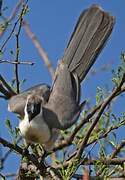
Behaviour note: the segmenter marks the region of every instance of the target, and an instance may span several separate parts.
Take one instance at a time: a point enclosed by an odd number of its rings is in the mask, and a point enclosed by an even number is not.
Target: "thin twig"
[[[85,148],[91,134],[94,128],[99,120],[101,116],[104,111],[104,110],[106,107],[112,100],[117,94],[119,92],[121,92],[121,88],[123,84],[125,81],[125,74],[124,74],[120,83],[119,86],[114,89],[112,93],[102,104],[99,111],[98,112],[97,116],[96,116],[94,121],[92,123],[82,142],[81,142],[79,150],[77,152],[76,158],[80,159],[81,156],[83,152],[84,148]]]
[[[5,79],[6,78],[2,78],[4,77],[0,74],[0,81],[1,89],[3,85],[3,89],[6,90],[6,96],[8,94],[9,95],[10,93],[10,96],[16,95],[16,94],[12,88],[10,86]],[[1,90],[0,91],[5,95]],[[4,87],[5,87],[5,88],[4,89]]]
[[[24,6],[23,7],[23,8],[20,14],[19,21],[19,26],[16,36],[16,55],[15,62],[16,62],[14,70],[15,72],[16,87],[17,93],[21,92],[20,91],[20,87],[19,74],[18,68],[19,56],[20,51],[19,42],[19,36],[21,31],[23,18],[24,13],[27,7],[28,0],[27,0]]]
[[[122,121],[118,123],[120,124],[114,125],[112,126],[107,129],[107,131],[100,135],[99,134],[99,138],[98,136],[96,139],[94,139],[88,143],[87,143],[86,147],[96,142],[101,139],[106,138],[110,132],[117,129],[124,124],[125,124],[125,120]]]
[[[5,98],[5,99],[9,99],[11,97],[11,93],[8,92],[5,88],[1,82],[0,83],[0,91],[4,96],[1,95],[2,98],[6,97]]]
[[[83,160],[81,157],[80,162],[79,164],[82,165],[86,166],[87,165],[94,165],[98,162],[100,162],[105,165],[123,165],[125,162],[125,158],[112,158],[114,159],[109,158],[101,159],[102,158],[92,159],[83,158]],[[62,167],[65,168],[69,166],[69,163],[71,163],[71,161],[67,161],[66,163],[66,160],[63,164],[62,166],[62,164],[56,165],[56,169],[62,169]]]
[[[10,149],[4,154],[4,155],[1,159],[1,163],[3,168],[4,166],[4,164],[8,157],[12,152],[14,150]],[[22,140],[22,136],[21,138],[20,136],[16,143],[17,144]]]
[[[13,20],[15,17],[22,4],[26,1],[24,0],[19,0],[19,1],[15,7],[12,11],[12,12],[9,18],[8,17],[9,22]]]
[[[1,98],[6,100],[8,98],[6,96],[2,95],[0,95],[0,99]]]
[[[26,61],[18,61],[18,62],[6,60],[0,60],[0,64],[3,63],[13,64],[11,65],[16,64],[27,65],[31,65],[31,66],[35,64],[34,62]]]
[[[15,30],[17,23],[18,25],[19,18],[15,23],[9,35],[5,41],[4,42],[0,49],[2,52],[7,43],[11,38]]]
[[[41,174],[46,173],[43,171],[47,168],[46,167],[42,162],[41,164],[39,163],[37,157],[36,159],[35,155],[31,154],[30,155],[28,151],[29,150],[25,151],[20,147],[17,145],[11,143],[0,137],[0,144],[1,144],[5,147],[7,147],[20,154],[21,155],[25,155],[23,156],[27,157],[27,159],[33,163],[41,172]]]
[[[108,158],[104,159],[93,159],[85,161],[86,160],[81,160],[81,164],[88,165],[93,165],[97,163],[95,162],[101,162],[105,165],[121,165],[125,162],[125,158],[116,158],[110,159],[112,158]]]
[[[34,45],[38,51],[46,66],[53,80],[54,76],[54,70],[52,66],[51,62],[47,55],[47,54],[43,48],[42,47],[40,43],[35,35],[31,30],[27,22],[23,20],[23,25],[27,35],[28,35],[28,36],[32,41]]]
[[[14,32],[17,25],[21,18],[21,16],[19,16],[19,17],[15,23],[9,35],[4,42],[0,49],[2,52],[4,48],[8,42],[11,38]],[[11,17],[10,22],[12,19]],[[27,2],[26,1],[26,3],[27,3]],[[21,2],[21,4],[22,4],[22,3]],[[13,17],[14,17],[14,16],[13,15]]]
[[[15,17],[19,10],[21,6],[24,1],[25,0],[19,0],[19,1],[16,5],[12,11],[12,12],[8,18],[3,18],[5,19],[5,23],[6,25],[4,30],[2,31],[0,31],[0,38],[1,38],[7,29],[8,25]]]
[[[110,157],[111,159],[115,158],[120,151],[125,145],[125,140],[122,140],[121,142],[116,148],[113,152]]]
[[[1,172],[0,175],[3,179],[4,180],[5,180],[5,177]]]

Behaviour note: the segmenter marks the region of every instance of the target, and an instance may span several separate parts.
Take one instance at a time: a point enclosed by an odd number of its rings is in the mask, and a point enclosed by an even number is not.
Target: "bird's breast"
[[[51,132],[49,128],[42,118],[36,117],[31,121],[29,123],[29,120],[27,119],[22,120],[19,125],[19,128],[22,135],[26,140],[27,142],[31,142],[43,144],[47,142],[48,142],[51,137]]]

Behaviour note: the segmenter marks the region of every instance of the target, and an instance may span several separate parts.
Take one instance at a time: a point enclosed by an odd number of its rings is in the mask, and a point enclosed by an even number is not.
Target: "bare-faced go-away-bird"
[[[56,140],[60,133],[60,130],[65,130],[73,125],[77,120],[84,106],[84,102],[80,103],[80,97],[81,83],[85,77],[100,53],[108,39],[112,31],[115,22],[115,18],[108,13],[104,11],[97,5],[92,5],[91,7],[82,12],[75,27],[67,46],[65,50],[64,55],[58,63],[53,82],[52,88],[45,84],[41,84],[33,87],[19,94],[12,97],[9,101],[8,107],[9,111],[16,113],[20,116],[21,120],[19,124],[19,128],[22,135],[28,143],[38,143],[44,146],[46,150],[51,150],[53,147]]]

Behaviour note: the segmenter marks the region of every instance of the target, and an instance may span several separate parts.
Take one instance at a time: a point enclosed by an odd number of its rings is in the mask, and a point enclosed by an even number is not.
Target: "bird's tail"
[[[64,54],[63,58],[63,62],[67,64],[69,68],[70,71],[74,71],[77,75],[80,81],[81,82],[85,77],[91,67],[95,61],[98,55],[99,55],[105,44],[112,31],[115,22],[115,18],[108,13],[103,11],[99,6],[95,5],[93,5],[88,9],[83,12],[79,18],[78,22],[70,39],[67,47]]]

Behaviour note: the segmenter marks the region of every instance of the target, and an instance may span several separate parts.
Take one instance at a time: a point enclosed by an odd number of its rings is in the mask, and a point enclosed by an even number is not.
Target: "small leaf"
[[[20,129],[17,127],[15,127],[15,137],[17,138],[19,135]]]
[[[5,123],[8,129],[12,131],[12,127],[11,123],[9,119],[8,120],[7,118]]]
[[[96,94],[96,104],[99,104],[103,99],[103,90],[99,87],[97,87]]]
[[[109,142],[112,146],[116,148],[116,145],[114,141],[110,140]]]

